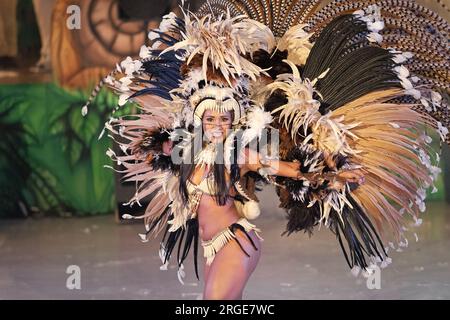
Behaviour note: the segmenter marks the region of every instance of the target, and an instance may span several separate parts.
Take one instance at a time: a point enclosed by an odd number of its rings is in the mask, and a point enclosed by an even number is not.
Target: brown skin
[[[203,129],[204,134],[209,141],[215,143],[219,143],[225,140],[229,132],[230,132],[233,119],[232,114],[229,112],[222,113],[215,111],[210,110],[206,110],[203,115],[202,119]]]
[[[230,300],[237,300],[242,299],[244,287],[256,267],[261,255],[261,244],[259,239],[253,231],[249,233],[258,250],[256,251],[241,230],[237,231],[236,236],[250,257],[246,256],[235,241],[231,241],[217,253],[214,260],[210,266],[204,265],[204,276],[205,282],[203,298],[207,300],[215,300],[219,299]],[[214,198],[203,194],[197,213],[199,222],[199,233],[202,240],[210,240],[213,236],[241,218],[234,204],[233,199],[229,199],[225,206],[218,206]],[[230,112],[223,113],[206,110],[202,118],[204,134],[213,143],[223,142],[231,130],[232,116]],[[298,170],[300,163],[271,160],[268,164],[272,173],[282,176],[298,178]],[[241,166],[241,176],[250,171],[257,171],[262,165],[260,155],[247,149],[245,162]],[[339,179],[342,183],[346,181],[363,182],[363,173],[359,170],[352,170],[339,174]],[[193,184],[200,184],[207,174],[209,167],[202,167],[195,170],[191,178]]]

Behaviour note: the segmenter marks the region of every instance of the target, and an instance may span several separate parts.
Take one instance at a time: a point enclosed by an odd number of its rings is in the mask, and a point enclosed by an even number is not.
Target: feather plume
[[[203,79],[206,79],[208,60],[214,68],[220,71],[230,86],[232,85],[230,79],[239,76],[246,75],[254,80],[264,71],[244,57],[248,54],[252,55],[253,52],[262,49],[267,51],[271,51],[275,45],[275,40],[273,35],[269,28],[261,23],[247,18],[243,15],[231,17],[229,10],[226,15],[215,19],[210,15],[206,15],[201,18],[192,13],[188,13],[184,12],[185,31],[182,35],[181,41],[165,49],[162,53],[173,51],[184,50],[185,54],[184,59],[188,65],[194,57],[198,54],[203,56],[202,71]]]

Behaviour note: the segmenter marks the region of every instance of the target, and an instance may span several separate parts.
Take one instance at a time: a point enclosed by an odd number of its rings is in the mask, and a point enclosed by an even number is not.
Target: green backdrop
[[[0,216],[18,216],[35,211],[59,215],[82,215],[99,214],[111,212],[114,204],[114,172],[102,166],[111,164],[111,160],[104,154],[112,142],[107,138],[97,140],[104,123],[115,106],[117,101],[112,93],[101,93],[92,106],[88,115],[83,118],[81,114],[81,107],[88,97],[80,92],[68,92],[52,84],[35,84],[31,85],[0,85],[0,130],[2,137],[0,141],[0,151],[2,155],[0,159]]]

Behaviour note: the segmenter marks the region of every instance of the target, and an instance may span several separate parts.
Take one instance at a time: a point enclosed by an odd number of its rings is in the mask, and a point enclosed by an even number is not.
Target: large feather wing
[[[279,0],[275,1],[259,0],[239,0],[227,1],[226,6],[223,0],[211,0],[206,4],[202,5],[198,11],[198,15],[205,15],[211,12],[217,16],[224,14],[229,10],[232,15],[245,15],[269,26],[276,37],[283,37],[291,28],[302,24],[306,25],[305,30],[312,33],[311,42],[317,42],[324,35],[323,30],[327,28],[331,31],[330,24],[340,16],[347,15],[374,5],[381,9],[381,14],[384,21],[384,29],[379,32],[383,40],[379,45],[383,48],[412,53],[414,59],[408,59],[405,64],[409,71],[412,79],[416,80],[415,87],[425,86],[432,90],[427,93],[423,92],[425,98],[430,98],[432,91],[437,92],[445,98],[438,104],[418,103],[415,108],[420,112],[431,115],[436,121],[442,123],[439,127],[445,131],[446,141],[450,146],[450,98],[450,48],[448,41],[450,30],[450,23],[431,10],[414,1],[398,0],[334,0],[323,6],[321,0]],[[329,50],[343,39],[347,44],[341,43],[338,47],[346,55],[360,47],[364,39],[358,29],[354,28],[355,32],[346,34],[332,33],[336,39],[323,39],[324,46],[317,46],[312,58],[320,60],[320,66],[325,61],[316,54],[333,54],[336,58],[342,58]],[[411,96],[398,98],[399,102],[416,102]],[[349,61],[365,54],[361,52],[340,61]],[[307,76],[314,77],[320,74],[319,69]],[[416,94],[415,100],[422,98]]]

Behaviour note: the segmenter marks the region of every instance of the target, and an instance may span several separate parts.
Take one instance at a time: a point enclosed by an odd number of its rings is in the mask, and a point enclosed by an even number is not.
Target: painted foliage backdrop
[[[114,185],[113,172],[102,167],[111,164],[105,154],[110,143],[108,139],[97,140],[105,119],[116,104],[116,98],[111,94],[102,93],[87,118],[83,118],[80,112],[80,108],[87,96],[79,92],[70,92],[52,84],[34,84],[32,85],[0,85],[0,131],[2,135],[0,142],[0,201],[0,215],[9,217],[28,215],[38,212],[55,215],[83,215],[107,213],[111,212],[114,204]]]

